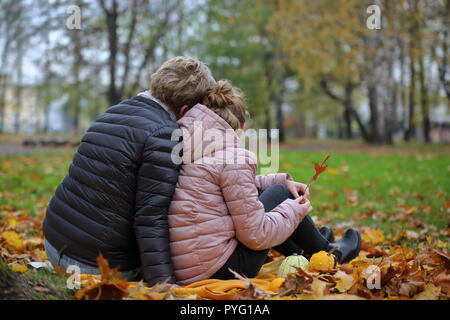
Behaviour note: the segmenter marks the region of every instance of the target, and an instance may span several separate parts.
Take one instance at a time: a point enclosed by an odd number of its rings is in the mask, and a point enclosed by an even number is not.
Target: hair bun
[[[210,104],[218,108],[225,108],[229,105],[233,103],[233,98],[234,94],[233,87],[229,81],[223,80],[219,80],[208,90],[207,94],[207,98]]]
[[[224,80],[220,80],[209,88],[202,102],[203,104],[222,118],[230,125],[232,129],[237,130],[246,121],[246,107],[243,93],[237,88],[232,86],[231,82]]]

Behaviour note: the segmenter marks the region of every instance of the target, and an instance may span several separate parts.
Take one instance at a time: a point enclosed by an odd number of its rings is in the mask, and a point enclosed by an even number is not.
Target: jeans
[[[46,253],[49,260],[53,266],[58,265],[65,269],[72,265],[78,266],[80,269],[80,273],[85,274],[99,275],[100,273],[98,268],[84,264],[67,256],[62,253],[60,254],[57,249],[52,246],[45,238],[44,243]],[[120,271],[122,277],[130,281],[138,279],[140,275],[140,268],[128,271]]]

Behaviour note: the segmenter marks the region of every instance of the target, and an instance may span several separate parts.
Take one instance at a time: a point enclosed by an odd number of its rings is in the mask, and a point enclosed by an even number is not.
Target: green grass
[[[406,210],[413,210],[411,217],[421,218],[426,224],[432,224],[444,229],[449,222],[449,215],[443,203],[450,200],[450,156],[438,154],[414,155],[381,154],[337,153],[331,155],[328,168],[311,188],[311,201],[315,209],[314,213],[320,217],[329,216],[336,222],[352,219],[364,225],[381,228],[388,230],[398,228],[398,224],[389,219]],[[71,149],[66,151],[29,155],[11,156],[0,158],[0,215],[2,210],[22,210],[34,216],[43,212],[54,191],[67,172],[73,152]],[[322,162],[325,152],[280,151],[280,172],[290,172],[295,180],[307,183],[314,174],[312,162]],[[368,218],[362,220],[355,217],[356,214],[370,216],[371,211],[386,214],[386,219],[376,220]],[[352,193],[356,194],[357,199],[353,197],[353,203],[347,197]]]
[[[0,259],[0,300],[5,299],[50,300],[72,300],[75,292],[74,290],[66,289],[66,279],[64,276],[58,275],[46,270],[37,270],[29,271],[22,275],[11,271]]]
[[[328,217],[335,223],[350,221],[358,225],[382,229],[389,233],[394,233],[406,226],[415,219],[419,219],[425,224],[435,225],[439,230],[447,227],[449,222],[449,214],[444,202],[450,201],[450,156],[430,152],[425,155],[391,154],[377,154],[345,153],[338,152],[330,156],[328,168],[311,188],[311,201],[314,208],[314,214],[321,218]],[[292,174],[296,181],[307,183],[314,174],[312,162],[321,162],[324,157],[324,152],[281,151],[280,156],[280,172],[288,172]],[[394,221],[403,214],[405,221]]]
[[[331,153],[328,170],[323,173],[311,188],[311,199],[314,209],[314,214],[321,218],[328,217],[335,223],[351,221],[359,225],[381,228],[388,232],[394,232],[408,221],[391,221],[402,212],[413,212],[407,217],[421,219],[424,223],[434,225],[440,229],[445,228],[449,222],[449,214],[443,203],[450,200],[450,156],[434,152],[423,155],[395,154],[369,154],[346,152]],[[0,215],[3,210],[20,210],[34,216],[42,214],[55,189],[66,174],[73,154],[73,149],[65,151],[27,155],[0,157]],[[321,152],[289,151],[285,150],[280,152],[280,172],[290,172],[296,180],[307,183],[314,174],[312,161],[321,162],[325,153]]]
[[[66,174],[74,151],[72,150],[65,151],[2,157],[0,159],[0,217],[3,210],[9,210],[14,211],[21,210],[32,216],[36,216],[42,213],[58,185]]]

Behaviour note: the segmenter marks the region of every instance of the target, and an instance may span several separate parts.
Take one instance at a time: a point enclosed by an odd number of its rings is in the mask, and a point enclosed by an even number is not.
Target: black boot
[[[333,250],[331,249],[338,248],[333,251],[333,254],[337,257],[337,261],[342,264],[343,263],[348,262],[357,257],[361,249],[361,238],[359,232],[353,229],[347,229],[343,237],[339,241],[330,243],[327,251]]]
[[[308,259],[309,260],[312,254],[307,252],[300,247],[296,242],[291,239],[287,239],[284,243],[280,245],[273,248],[274,249],[285,256],[288,256],[293,254],[302,255]],[[324,226],[325,227],[320,228],[319,231],[322,236],[329,242],[333,242],[334,240],[334,235],[333,231],[329,228]]]
[[[334,242],[334,235],[333,231],[329,228],[325,226],[319,229],[319,233],[329,242]],[[314,252],[309,252],[309,253],[304,250],[302,250],[302,255],[309,260]]]
[[[323,236],[326,239],[330,242],[334,242],[334,235],[333,231],[329,228],[325,226],[321,228],[320,227],[319,231]]]

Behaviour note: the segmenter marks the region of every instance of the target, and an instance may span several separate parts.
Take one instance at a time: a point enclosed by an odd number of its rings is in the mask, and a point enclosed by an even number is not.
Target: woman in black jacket
[[[101,252],[112,267],[117,267],[127,278],[135,280],[140,273],[149,285],[166,280],[169,276],[174,283],[173,270],[170,258],[167,212],[178,178],[179,164],[172,162],[171,152],[178,141],[172,140],[172,134],[178,127],[175,121],[190,107],[201,101],[207,90],[215,82],[207,66],[195,59],[183,57],[176,57],[166,62],[152,75],[150,90],[111,107],[98,117],[85,134],[69,168],[69,172],[57,189],[48,207],[43,226],[46,250],[51,262],[67,268],[71,265],[77,265],[82,273],[98,274],[96,259]]]

